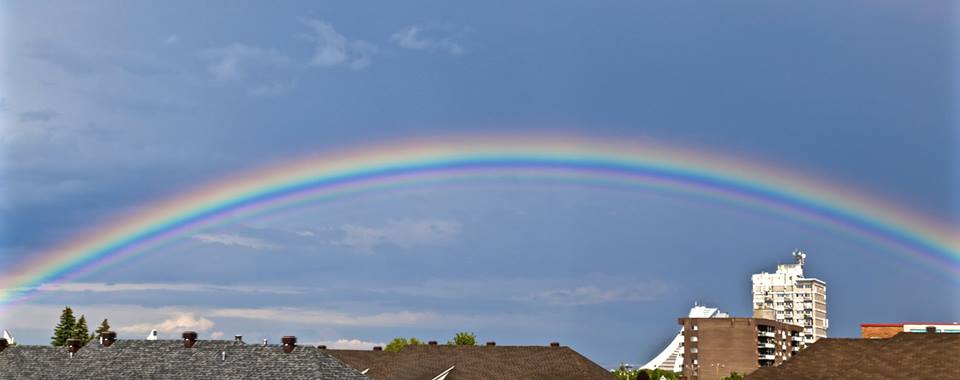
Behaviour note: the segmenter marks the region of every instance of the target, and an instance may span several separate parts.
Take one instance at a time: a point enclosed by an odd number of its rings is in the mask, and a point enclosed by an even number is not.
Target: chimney
[[[428,345],[435,346],[438,344],[437,341],[430,341],[429,340]]]
[[[285,353],[291,353],[295,349],[297,340],[296,336],[283,336],[281,339],[282,344],[282,348]]]
[[[112,345],[116,340],[117,336],[116,332],[110,331],[105,331],[100,333],[100,344],[104,347],[108,347]]]
[[[550,342],[550,347],[560,347],[560,346],[559,342]]]
[[[243,335],[235,335],[234,338],[234,342],[237,343],[243,343],[242,336]]]
[[[934,326],[926,326],[925,330],[927,334],[928,333],[937,333],[937,328]]]
[[[382,351],[383,349],[383,347],[379,346],[374,346],[373,349],[373,351]]]
[[[486,346],[496,346],[496,342],[494,341],[488,341],[487,343],[486,341]]]
[[[68,350],[68,351],[71,355],[71,356],[78,351],[81,347],[81,340],[79,339],[68,339],[66,343]]]
[[[182,335],[183,344],[185,348],[192,348],[195,344],[199,335],[195,331],[184,331]]]
[[[327,348],[327,346],[325,345],[319,345],[316,347],[320,350],[326,350]]]
[[[0,352],[4,351],[8,346],[8,342],[6,339],[2,338],[0,338]]]

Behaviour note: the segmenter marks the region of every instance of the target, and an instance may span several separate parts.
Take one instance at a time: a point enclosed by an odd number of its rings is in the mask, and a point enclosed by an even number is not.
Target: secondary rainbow
[[[779,212],[789,212],[888,246],[908,257],[918,259],[954,275],[960,273],[960,242],[955,227],[874,198],[867,193],[788,170],[729,155],[650,142],[625,142],[620,140],[579,137],[498,135],[404,141],[306,157],[284,164],[255,170],[201,187],[185,194],[147,207],[142,211],[104,225],[91,233],[39,254],[7,271],[0,282],[0,306],[43,289],[47,285],[65,281],[185,236],[226,219],[239,218],[306,200],[330,198],[365,191],[388,191],[399,186],[461,180],[510,178],[639,186],[660,186],[741,202]]]

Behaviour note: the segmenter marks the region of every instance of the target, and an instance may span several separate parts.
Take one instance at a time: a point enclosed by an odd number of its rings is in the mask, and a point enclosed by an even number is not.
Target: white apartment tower
[[[804,339],[807,344],[814,343],[817,339],[827,337],[828,325],[826,295],[826,283],[818,279],[804,277],[803,269],[806,255],[802,250],[794,250],[793,255],[795,262],[791,264],[779,264],[775,273],[752,274],[753,310],[773,311],[775,321],[802,326],[804,330]]]

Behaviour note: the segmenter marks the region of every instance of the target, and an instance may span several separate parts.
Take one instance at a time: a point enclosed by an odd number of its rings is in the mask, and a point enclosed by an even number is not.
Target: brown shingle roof
[[[833,338],[821,339],[796,355],[780,366],[760,368],[745,378],[751,380],[784,379],[788,380],[823,379],[960,379],[960,334],[901,333],[889,339],[839,339]]]
[[[326,350],[329,354],[358,370],[370,369],[366,374],[374,380],[412,380],[431,379],[449,368],[454,367],[445,380],[513,380],[517,379],[584,380],[598,379],[607,380],[616,379],[611,373],[568,347],[520,346],[480,346],[418,345],[408,346],[398,353],[371,351],[341,350]]]

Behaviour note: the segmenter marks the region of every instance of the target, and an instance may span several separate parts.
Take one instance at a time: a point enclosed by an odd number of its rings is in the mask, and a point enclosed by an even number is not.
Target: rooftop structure
[[[656,369],[667,370],[675,372],[681,372],[683,364],[683,327],[670,343],[657,355],[643,366],[640,369]],[[688,313],[688,318],[716,318],[729,317],[728,314],[720,312],[718,308],[712,308],[696,304]]]
[[[844,339],[832,338],[822,339],[799,353],[781,366],[759,369],[747,376],[747,380],[837,379],[864,380],[904,379],[960,379],[960,369],[956,358],[960,357],[960,334],[935,334],[901,333],[889,339]]]
[[[103,336],[100,344],[93,342],[82,347],[80,340],[70,339],[66,347],[38,346],[7,346],[5,340],[0,339],[0,379],[187,379],[191,378],[214,379],[245,379],[264,378],[281,379],[363,380],[367,377],[327,354],[311,346],[296,346],[296,337],[284,337],[283,345],[247,345],[240,340],[228,341],[216,341],[198,340],[196,333],[185,332],[182,340],[116,340],[116,334]]]
[[[827,315],[826,283],[818,279],[805,277],[804,272],[806,253],[800,250],[793,251],[794,263],[788,264],[779,264],[775,273],[762,273],[752,275],[753,310],[772,309],[774,313],[774,319],[780,322],[802,326],[806,343],[812,343],[821,338],[827,337],[827,330],[829,326]]]
[[[762,318],[725,317],[727,318],[680,318],[678,322],[683,326],[683,358],[682,372],[689,380],[718,380],[734,372],[741,374],[749,373],[760,367],[779,365],[803,348],[802,327]]]
[[[500,346],[491,341],[482,346],[439,345],[432,341],[426,345],[408,345],[399,352],[388,352],[380,350],[322,350],[375,380],[507,380],[523,379],[616,380],[611,373],[570,348],[552,342],[550,346]]]
[[[944,333],[960,333],[960,326],[957,322],[949,323],[913,322],[907,322],[905,323],[867,323],[861,324],[861,337],[865,339],[881,339],[890,338],[902,332],[913,333],[925,333],[929,332]]]

